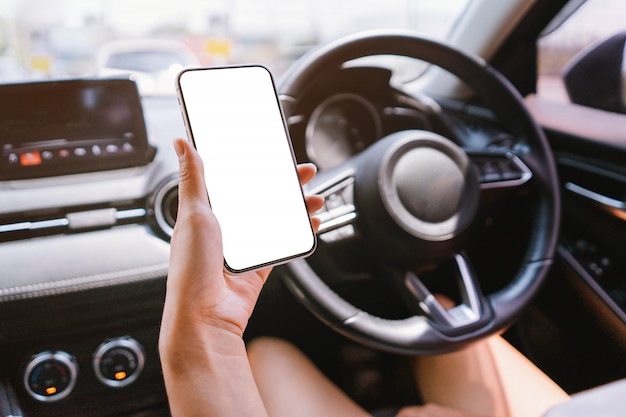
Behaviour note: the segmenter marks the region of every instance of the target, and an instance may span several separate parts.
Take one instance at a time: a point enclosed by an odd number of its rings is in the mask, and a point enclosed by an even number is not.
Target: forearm
[[[193,333],[201,336],[191,339],[177,331],[171,332],[167,330],[161,333],[160,348],[163,372],[171,411],[173,417],[206,416],[267,416],[250,368],[243,339],[227,331],[211,330]]]

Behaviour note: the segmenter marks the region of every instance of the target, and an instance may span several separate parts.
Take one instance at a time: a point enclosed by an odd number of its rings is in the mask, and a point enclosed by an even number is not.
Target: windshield
[[[173,65],[184,65],[185,63],[180,55],[172,52],[166,52],[158,53],[154,51],[138,51],[134,52],[122,52],[111,55],[105,64],[108,67],[122,69],[127,69],[133,71],[139,71],[148,72],[153,71],[166,70]]]
[[[0,0],[0,56],[10,74],[0,71],[0,83],[27,78],[45,79],[111,74],[102,70],[114,68],[131,73],[135,71],[149,72],[166,70],[173,65],[177,71],[181,65],[218,65],[254,62],[264,64],[278,77],[295,60],[313,46],[355,31],[380,28],[407,28],[421,31],[435,37],[445,37],[468,0],[445,0],[429,1],[407,0],[181,0]],[[127,42],[114,51],[107,45],[113,41]],[[154,42],[150,49],[138,44],[139,40]],[[159,46],[154,40],[175,42],[177,46],[171,44]],[[108,60],[102,60],[103,48],[108,56]],[[156,88],[158,79],[149,84]]]

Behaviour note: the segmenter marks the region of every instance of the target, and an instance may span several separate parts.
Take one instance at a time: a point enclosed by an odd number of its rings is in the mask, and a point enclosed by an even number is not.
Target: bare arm
[[[267,416],[252,375],[242,336],[261,289],[271,269],[252,272],[233,278],[224,270],[221,235],[219,225],[210,208],[204,183],[202,161],[187,141],[178,139],[174,142],[180,164],[179,205],[178,218],[171,243],[170,267],[159,344],[164,379],[173,416],[223,416],[228,415]],[[315,174],[315,167],[306,165],[299,167],[300,178],[304,183]],[[320,197],[307,197],[307,203],[311,212],[316,211],[323,203]],[[318,221],[313,219],[314,227],[318,227]]]
[[[241,338],[229,332],[209,332],[203,327],[195,329],[189,328],[179,331],[175,330],[164,337],[169,341],[160,345],[164,377],[172,416],[267,416],[249,367],[244,344]],[[201,338],[188,342],[190,333],[202,334]]]

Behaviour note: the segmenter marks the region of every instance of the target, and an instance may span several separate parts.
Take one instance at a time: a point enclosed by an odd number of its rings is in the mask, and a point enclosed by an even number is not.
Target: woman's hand
[[[187,416],[206,412],[210,415],[233,415],[232,410],[238,410],[240,415],[265,415],[264,410],[251,374],[242,337],[261,290],[271,270],[267,268],[233,276],[224,267],[221,230],[211,209],[205,187],[202,160],[187,140],[176,139],[174,144],[179,160],[179,203],[177,219],[172,238],[166,297],[161,326],[159,345],[164,376],[172,413]],[[316,171],[312,164],[298,165],[298,173],[303,184],[312,179]],[[306,197],[307,206],[310,214],[323,207],[323,199],[318,196]],[[319,228],[319,220],[313,217],[311,221],[315,230]]]
[[[179,206],[177,220],[171,242],[170,270],[168,280],[166,309],[173,306],[188,319],[198,324],[226,330],[242,336],[261,289],[272,268],[267,268],[234,276],[225,270],[223,258],[221,231],[217,220],[213,214],[207,196],[204,180],[202,160],[187,140],[177,139],[174,144],[179,158]],[[312,163],[298,166],[298,172],[303,184],[312,179],[316,171]],[[306,199],[310,214],[316,211],[324,204],[320,196],[311,196]],[[313,225],[316,231],[320,223],[318,219],[312,218]]]

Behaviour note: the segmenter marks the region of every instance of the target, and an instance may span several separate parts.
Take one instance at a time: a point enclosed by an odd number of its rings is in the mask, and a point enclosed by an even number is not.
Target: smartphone
[[[188,135],[204,162],[206,187],[212,209],[221,226],[225,267],[232,272],[239,273],[279,264],[310,255],[316,248],[316,238],[305,203],[304,195],[297,173],[297,166],[287,127],[271,73],[262,65],[238,66],[184,69],[177,77],[177,92]]]

